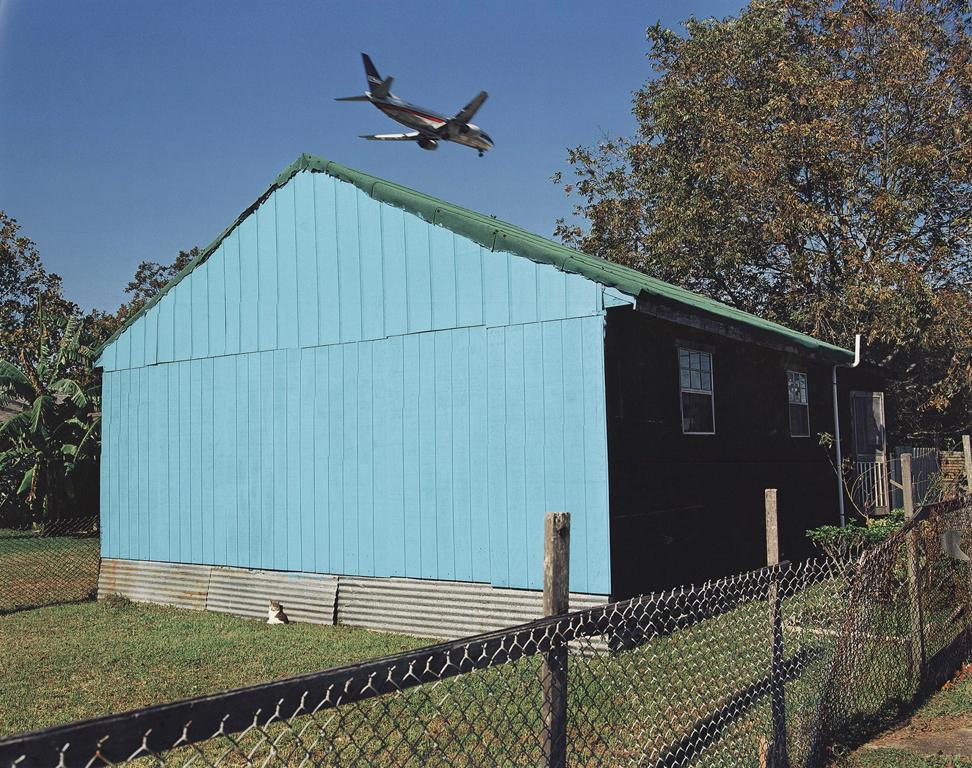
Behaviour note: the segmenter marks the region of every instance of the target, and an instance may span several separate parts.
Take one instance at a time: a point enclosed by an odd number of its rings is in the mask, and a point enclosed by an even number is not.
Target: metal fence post
[[[543,654],[542,689],[543,699],[542,720],[544,729],[543,742],[544,768],[565,768],[567,748],[567,672],[568,656],[566,644],[552,637],[553,643],[551,649]],[[565,512],[548,512],[545,517],[544,536],[544,574],[543,611],[546,616],[561,615],[567,613],[569,606],[569,556],[570,514]]]
[[[769,585],[767,599],[770,613],[771,647],[770,687],[771,693],[772,740],[767,746],[766,765],[770,768],[780,768],[789,764],[788,757],[785,708],[784,665],[784,657],[781,604],[782,600],[779,579],[778,569],[773,575]],[[766,489],[764,498],[767,566],[774,567],[779,565],[779,536],[777,506],[777,489]]]
[[[908,584],[911,652],[912,664],[918,676],[918,688],[922,685],[925,675],[925,660],[924,637],[922,609],[919,582],[919,564],[917,530],[913,529],[907,534],[906,545],[907,575]],[[912,520],[915,515],[912,480],[912,453],[904,453],[900,455],[902,486],[905,522]]]
[[[968,435],[962,435],[964,462],[964,469],[966,481],[967,491],[972,496],[972,438]]]

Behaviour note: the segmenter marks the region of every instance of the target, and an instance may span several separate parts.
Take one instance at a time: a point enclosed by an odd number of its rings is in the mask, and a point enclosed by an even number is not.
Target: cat
[[[282,604],[278,601],[270,600],[269,602],[268,617],[267,624],[286,624],[290,622],[284,610]]]

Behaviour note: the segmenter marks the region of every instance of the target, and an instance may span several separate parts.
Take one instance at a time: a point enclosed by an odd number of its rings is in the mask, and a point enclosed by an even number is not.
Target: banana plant
[[[6,496],[0,500],[0,514],[18,511],[32,523],[43,523],[77,514],[90,514],[97,497],[97,466],[100,442],[100,385],[91,372],[92,349],[83,342],[83,323],[76,317],[48,318],[40,311],[36,348],[21,350],[17,361],[0,361],[0,404],[16,412],[0,426],[0,476]],[[57,332],[52,342],[51,329]]]

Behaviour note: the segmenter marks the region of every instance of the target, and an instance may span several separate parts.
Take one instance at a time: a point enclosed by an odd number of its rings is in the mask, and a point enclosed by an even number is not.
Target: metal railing
[[[0,741],[0,766],[202,765],[451,766],[650,766],[825,765],[832,743],[862,738],[942,681],[968,653],[972,611],[969,563],[959,558],[959,548],[972,552],[972,497],[925,507],[899,532],[851,562],[817,559],[798,564],[785,563],[711,582],[593,608],[359,664],[73,724]],[[551,707],[552,676],[564,684],[563,697]]]

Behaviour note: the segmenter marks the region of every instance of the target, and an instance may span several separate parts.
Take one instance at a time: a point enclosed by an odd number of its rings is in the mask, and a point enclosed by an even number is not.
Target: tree
[[[199,255],[199,247],[194,247],[187,251],[180,251],[174,262],[168,265],[163,265],[156,262],[144,261],[140,263],[133,278],[126,287],[125,292],[131,296],[129,302],[121,307],[126,317],[136,313],[162,290],[168,282],[181,272],[193,260]]]
[[[865,334],[867,359],[889,369],[902,436],[921,437],[967,431],[972,425],[972,265],[969,242],[972,226],[972,68],[967,3],[950,0],[779,0],[755,0],[735,18],[686,21],[684,37],[656,25],[648,30],[649,59],[656,74],[633,97],[637,134],[568,150],[572,179],[555,178],[576,201],[575,213],[587,220],[587,229],[561,219],[556,232],[565,242],[847,347],[856,331]]]
[[[5,519],[23,522],[46,522],[71,516],[86,516],[96,513],[98,498],[98,466],[100,439],[100,382],[90,374],[79,380],[73,372],[90,373],[93,352],[84,335],[84,323],[76,317],[59,315],[50,317],[41,305],[36,312],[38,324],[37,347],[33,350],[21,349],[17,363],[0,360],[0,406],[15,402],[20,409],[0,426],[0,513]]]
[[[16,219],[0,210],[0,360],[15,359],[22,349],[35,350],[38,324],[35,313],[42,304],[50,315],[78,316],[78,306],[62,297],[61,279],[57,274],[45,271],[35,244],[22,233]],[[54,334],[59,333],[59,329],[50,329]]]

